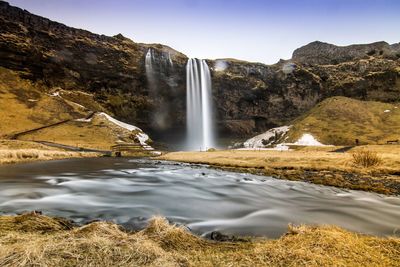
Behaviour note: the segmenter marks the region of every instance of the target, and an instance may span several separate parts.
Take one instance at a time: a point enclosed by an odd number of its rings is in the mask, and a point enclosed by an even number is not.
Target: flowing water
[[[173,63],[170,52],[166,51],[157,51],[153,48],[149,48],[146,53],[144,61],[145,65],[145,70],[149,97],[155,101],[153,110],[152,110],[150,122],[153,127],[162,130],[168,128],[168,121],[169,107],[167,102],[161,97],[163,89],[163,87],[159,87],[165,82],[172,90],[176,83],[171,73],[173,69]]]
[[[148,89],[150,90],[154,90],[155,84],[156,83],[155,70],[153,65],[154,63],[154,54],[153,49],[149,48],[146,54],[145,58],[145,62],[146,78],[150,88]]]
[[[212,110],[212,103],[211,80],[210,71],[205,60],[195,59],[188,59],[186,70],[187,72],[187,129],[188,136],[187,141],[187,149],[192,150],[206,150],[215,146]]]
[[[99,159],[78,159],[0,166],[0,214],[11,214],[34,210],[40,210],[47,214],[67,217],[82,223],[97,219],[113,221],[131,229],[139,229],[145,226],[147,219],[154,215],[163,215],[171,221],[187,225],[194,233],[207,235],[212,231],[218,231],[230,235],[247,235],[277,237],[286,232],[288,223],[327,224],[335,224],[351,230],[371,234],[382,235],[399,234],[400,222],[400,198],[358,191],[344,190],[298,182],[279,180],[268,177],[222,171],[209,168],[205,166],[121,158],[103,158]]]

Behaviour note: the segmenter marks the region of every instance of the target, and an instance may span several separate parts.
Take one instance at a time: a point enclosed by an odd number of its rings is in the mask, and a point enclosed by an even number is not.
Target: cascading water
[[[215,146],[214,134],[213,115],[212,116],[211,79],[210,72],[207,64],[205,60],[195,59],[189,59],[186,67],[187,75],[187,102],[186,100],[187,108],[187,148],[191,150],[206,150]]]
[[[154,87],[155,79],[153,63],[154,61],[154,56],[153,51],[150,47],[147,52],[145,57],[145,61],[146,77],[150,87],[150,89],[153,89]]]
[[[169,107],[167,102],[160,98],[160,85],[165,80],[169,86],[168,81],[172,80],[169,75],[173,69],[173,63],[170,52],[164,51],[157,51],[153,48],[149,48],[145,56],[145,65],[146,75],[149,93],[150,98],[156,101],[158,101],[152,113],[151,123],[153,127],[161,130],[166,128],[168,123],[168,119]]]

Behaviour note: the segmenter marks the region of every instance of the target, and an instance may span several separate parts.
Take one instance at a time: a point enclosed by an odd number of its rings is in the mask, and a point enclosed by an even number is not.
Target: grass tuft
[[[63,225],[67,221],[57,218],[53,218],[34,213],[29,213],[24,215],[12,216],[0,216],[0,266],[147,266],[398,266],[398,260],[400,256],[400,239],[395,237],[381,238],[353,233],[334,226],[309,226],[305,225],[295,226],[291,225],[287,234],[276,240],[262,239],[254,239],[249,242],[216,242],[203,239],[192,234],[184,228],[169,224],[165,218],[157,217],[152,219],[144,230],[137,232],[128,232],[117,225],[105,222],[97,222],[78,227],[71,224]]]
[[[355,151],[352,155],[353,159],[353,163],[357,166],[368,168],[378,166],[382,164],[382,160],[381,158],[376,152],[368,150],[358,150],[360,151]]]

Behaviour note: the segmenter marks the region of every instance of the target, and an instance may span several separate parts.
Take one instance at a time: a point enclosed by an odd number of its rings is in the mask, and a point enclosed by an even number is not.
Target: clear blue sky
[[[99,34],[113,35],[121,33],[137,42],[166,44],[184,53],[190,57],[208,58],[212,59],[228,57],[267,63],[275,63],[281,58],[288,59],[296,48],[316,40],[342,45],[373,42],[382,40],[391,43],[400,42],[400,0],[235,0],[69,0],[8,0],[10,4],[26,9],[31,12],[74,27],[86,29]]]

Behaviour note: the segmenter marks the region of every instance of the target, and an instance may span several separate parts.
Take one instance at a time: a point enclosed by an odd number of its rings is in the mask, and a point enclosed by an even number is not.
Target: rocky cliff
[[[400,43],[391,45],[385,42],[377,42],[369,44],[361,44],[345,46],[338,46],[318,41],[315,41],[294,51],[292,59],[297,62],[305,64],[320,65],[334,64],[363,59],[367,59],[371,56],[376,56],[394,60],[398,59],[400,56]]]
[[[160,45],[139,44],[120,35],[112,37],[94,34],[84,30],[75,29],[32,14],[27,11],[11,6],[4,2],[0,2],[0,66],[19,72],[22,77],[42,82],[44,87],[86,91],[94,94],[95,98],[101,105],[120,119],[137,125],[150,132],[156,140],[158,133],[183,133],[185,124],[185,86],[185,72],[186,56],[166,46]],[[296,50],[291,60],[282,60],[273,66],[230,59],[207,60],[212,73],[213,95],[220,134],[228,136],[250,136],[270,128],[287,123],[310,109],[327,97],[338,95],[365,100],[377,100],[387,102],[400,101],[400,44],[391,45],[382,42],[366,45],[356,45],[345,47],[340,47],[319,42],[315,42]],[[145,70],[145,59],[150,47],[152,51],[153,75],[151,82]]]
[[[69,90],[79,90],[94,93],[97,101],[121,119],[149,128],[154,127],[149,122],[152,118],[152,113],[162,105],[166,115],[164,120],[172,122],[161,130],[183,124],[184,108],[181,96],[185,94],[185,85],[184,66],[187,58],[182,54],[168,47],[161,45],[146,45],[136,43],[124,37],[120,34],[113,37],[99,35],[83,30],[72,28],[9,5],[5,2],[0,2],[0,66],[13,70],[20,71],[22,77],[37,81],[42,81],[44,86],[48,88],[59,88]],[[155,69],[159,74],[156,83],[157,95],[151,92],[146,77],[144,59],[149,48],[153,48],[157,63]],[[170,70],[163,67],[162,62],[167,53],[175,67]]]

